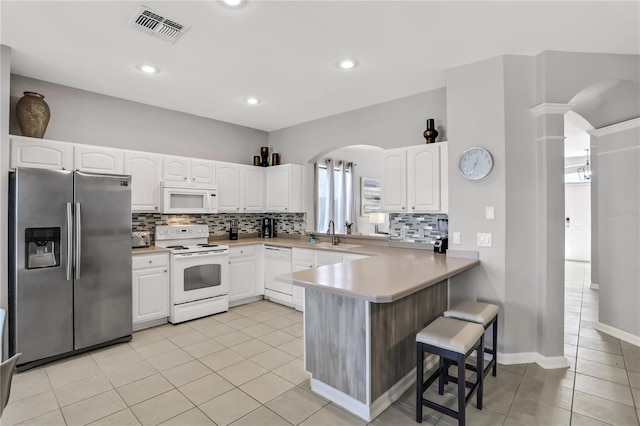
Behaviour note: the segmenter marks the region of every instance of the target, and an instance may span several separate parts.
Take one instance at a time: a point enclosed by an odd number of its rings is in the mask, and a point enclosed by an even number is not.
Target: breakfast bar
[[[305,288],[304,328],[305,368],[311,375],[311,389],[366,421],[371,421],[402,395],[415,379],[415,334],[447,309],[448,291],[447,279],[480,264],[478,259],[459,258],[436,254],[423,250],[387,249],[383,252],[368,258],[301,271],[286,276],[289,281]]]

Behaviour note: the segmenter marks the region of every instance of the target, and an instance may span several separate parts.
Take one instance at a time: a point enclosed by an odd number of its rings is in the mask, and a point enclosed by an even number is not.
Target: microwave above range
[[[171,186],[169,182],[165,182],[162,188],[162,209],[161,213],[168,214],[180,214],[217,213],[217,188],[213,187],[201,188],[187,188]]]

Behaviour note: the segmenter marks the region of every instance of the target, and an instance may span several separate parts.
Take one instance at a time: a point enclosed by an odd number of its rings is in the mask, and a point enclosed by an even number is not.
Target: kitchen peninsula
[[[363,246],[371,250],[372,257],[302,271],[280,277],[305,288],[304,330],[305,368],[311,375],[311,389],[321,395],[367,421],[374,419],[406,390],[415,381],[415,333],[446,310],[448,297],[447,279],[480,264],[478,259],[460,258],[435,254],[431,251]]]

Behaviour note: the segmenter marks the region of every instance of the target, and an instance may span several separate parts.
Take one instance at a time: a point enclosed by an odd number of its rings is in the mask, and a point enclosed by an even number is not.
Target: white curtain
[[[334,220],[336,233],[346,233],[346,223],[353,224],[355,216],[354,183],[353,177],[355,164],[339,160],[327,159],[315,164],[315,210],[316,232],[327,232],[330,220]],[[356,230],[352,226],[352,231]]]

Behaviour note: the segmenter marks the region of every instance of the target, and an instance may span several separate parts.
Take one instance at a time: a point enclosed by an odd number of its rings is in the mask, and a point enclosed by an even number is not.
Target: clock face
[[[471,180],[478,180],[483,178],[489,174],[493,166],[493,159],[489,151],[483,148],[475,147],[467,150],[461,155],[459,163],[459,170],[464,177]]]

